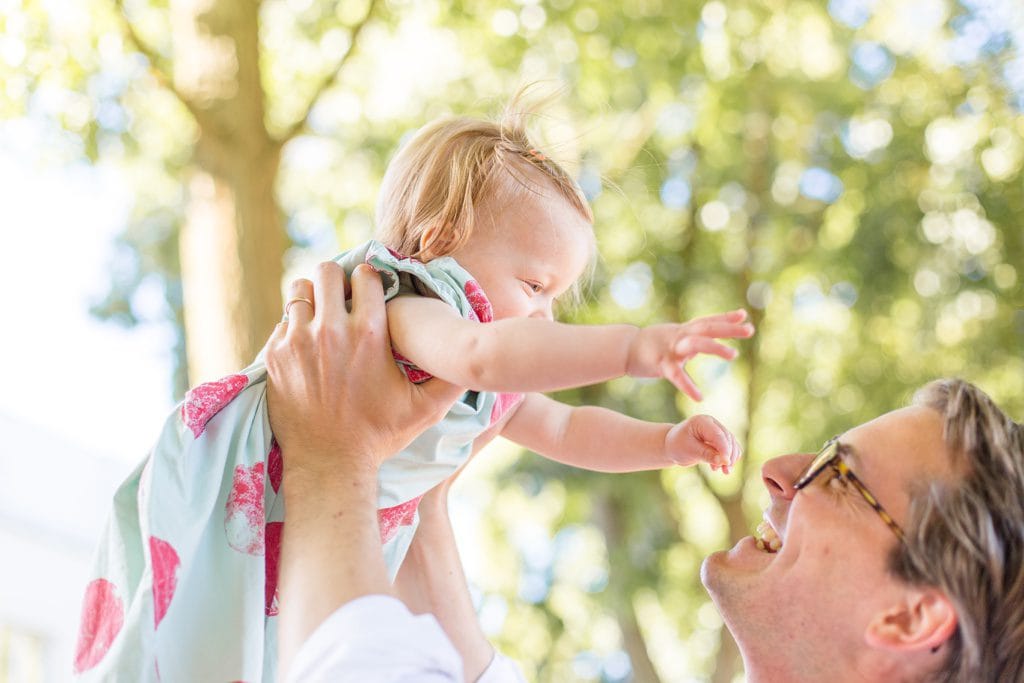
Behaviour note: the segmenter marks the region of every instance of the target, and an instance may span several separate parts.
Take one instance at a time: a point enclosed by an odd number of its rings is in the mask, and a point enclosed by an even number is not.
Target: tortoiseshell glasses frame
[[[800,490],[808,486],[824,471],[828,468],[832,469],[835,475],[852,485],[895,534],[902,543],[905,539],[904,531],[869,490],[852,471],[843,456],[837,436],[828,441],[812,461],[804,472],[795,482],[794,489]]]

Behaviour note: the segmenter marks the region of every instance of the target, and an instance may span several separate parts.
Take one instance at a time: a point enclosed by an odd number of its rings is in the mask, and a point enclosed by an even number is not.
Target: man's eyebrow
[[[863,463],[855,448],[848,444],[840,441],[837,445],[837,450],[843,458],[851,467],[854,471],[855,474],[859,472]]]

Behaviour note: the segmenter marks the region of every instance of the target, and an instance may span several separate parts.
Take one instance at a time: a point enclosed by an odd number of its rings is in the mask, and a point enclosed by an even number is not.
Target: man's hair
[[[501,116],[495,121],[463,117],[443,118],[424,126],[403,146],[390,163],[383,181],[377,204],[378,240],[404,254],[425,261],[453,253],[467,241],[474,229],[475,210],[483,200],[490,198],[513,202],[526,196],[547,194],[565,200],[589,222],[593,222],[592,212],[580,188],[561,166],[544,154],[530,138],[526,123],[536,107],[527,103],[529,87],[514,96]],[[437,228],[421,246],[421,241],[431,228]]]
[[[949,643],[949,653],[933,680],[969,683],[1024,681],[1024,426],[1007,416],[984,392],[964,380],[946,379],[927,384],[916,394],[914,403],[935,409],[944,420],[944,439],[952,455],[954,471],[964,473],[951,481],[933,481],[912,492],[906,545],[898,544],[889,559],[893,574],[912,584],[934,586],[943,591],[955,606],[959,624]]]

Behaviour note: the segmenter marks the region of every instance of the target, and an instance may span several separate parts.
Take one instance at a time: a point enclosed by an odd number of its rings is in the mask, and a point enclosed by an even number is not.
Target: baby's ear
[[[954,635],[958,623],[955,608],[947,596],[936,588],[911,589],[905,593],[902,601],[877,614],[868,626],[865,636],[866,643],[876,648],[902,652],[908,654],[930,650],[936,650]]]
[[[424,261],[430,260],[435,256],[434,251],[431,247],[436,245],[436,241],[442,226],[435,224],[427,228],[421,233],[419,241],[419,260]]]

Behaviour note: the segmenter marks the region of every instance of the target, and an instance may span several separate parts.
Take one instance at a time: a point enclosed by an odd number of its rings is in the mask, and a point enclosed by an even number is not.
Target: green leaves
[[[296,247],[284,257],[296,274],[308,274],[308,263],[369,237],[379,180],[402,136],[439,115],[492,113],[520,84],[541,79],[563,89],[557,104],[535,122],[547,154],[574,167],[593,202],[601,258],[588,303],[570,316],[580,322],[677,320],[746,305],[759,327],[735,363],[695,362],[693,369],[709,399],[700,407],[678,398],[667,383],[618,381],[565,394],[571,400],[604,405],[647,419],[675,421],[697,409],[713,412],[747,443],[744,465],[730,480],[684,471],[614,477],[568,470],[531,456],[499,458],[476,482],[494,496],[477,500],[466,486],[467,507],[487,516],[467,549],[493,639],[540,681],[619,680],[615,663],[628,651],[638,680],[661,676],[726,676],[734,655],[727,647],[716,662],[717,622],[695,574],[702,553],[742,535],[763,504],[758,465],[773,454],[813,448],[825,438],[904,403],[914,388],[934,377],[955,374],[978,382],[1018,418],[1024,413],[1024,205],[1024,122],[1013,57],[1021,31],[947,0],[922,17],[903,12],[903,3],[631,0],[627,2],[422,2],[338,3],[321,0],[267,0],[261,4],[258,61],[266,101],[252,103],[270,136],[285,139],[276,197]],[[109,0],[89,0],[74,20],[29,2],[0,13],[0,115],[42,118],[68,131],[83,157],[121,166],[138,199],[122,243],[126,261],[97,313],[130,322],[133,291],[148,278],[162,282],[171,318],[182,320],[176,238],[188,198],[185,185],[198,135],[209,134],[167,86],[185,65],[165,3],[129,2],[125,15],[152,55],[143,57]],[[529,555],[538,543],[551,552]]]

